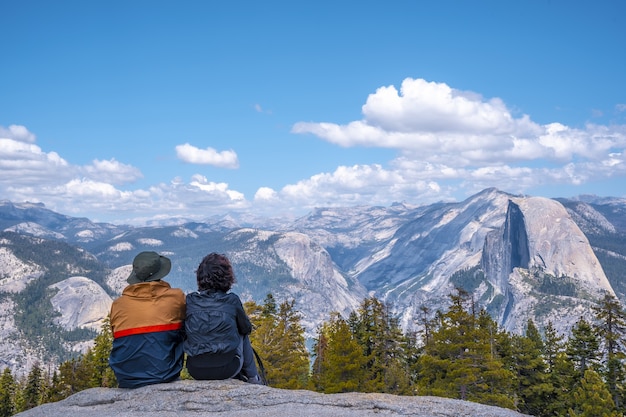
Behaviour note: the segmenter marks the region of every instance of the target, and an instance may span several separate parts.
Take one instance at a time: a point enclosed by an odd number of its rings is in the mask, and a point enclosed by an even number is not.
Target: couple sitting
[[[127,281],[130,285],[125,288],[121,297],[114,301],[111,308],[110,321],[114,338],[109,363],[117,378],[119,386],[123,388],[134,388],[146,385],[173,381],[179,378],[183,365],[184,352],[188,354],[186,366],[192,378],[206,380],[237,378],[251,383],[262,384],[254,360],[254,356],[249,337],[252,326],[237,295],[228,292],[236,280],[229,260],[223,255],[212,253],[204,258],[196,271],[198,290],[185,296],[181,289],[171,287],[163,279],[171,270],[171,260],[154,252],[142,252],[135,257],[132,271]]]

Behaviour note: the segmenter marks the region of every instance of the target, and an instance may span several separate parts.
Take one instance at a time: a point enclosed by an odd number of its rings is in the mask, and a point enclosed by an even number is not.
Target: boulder
[[[424,396],[407,397],[387,394],[359,393],[323,394],[305,390],[288,390],[249,384],[237,380],[205,381],[182,380],[167,384],[158,384],[135,389],[94,388],[82,391],[56,403],[45,404],[18,414],[21,417],[111,417],[115,416],[132,417],[181,417],[204,416],[251,417],[328,417],[407,416],[430,417],[522,417],[523,415],[511,410],[464,401]]]

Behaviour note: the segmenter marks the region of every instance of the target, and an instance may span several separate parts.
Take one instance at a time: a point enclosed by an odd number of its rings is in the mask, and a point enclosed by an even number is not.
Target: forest
[[[541,330],[529,320],[524,335],[515,335],[501,329],[485,310],[478,308],[470,293],[458,287],[450,296],[448,309],[432,312],[423,307],[419,318],[420,332],[403,332],[388,305],[374,297],[364,299],[358,309],[345,318],[335,312],[318,329],[309,349],[294,300],[279,302],[269,293],[263,303],[245,302],[245,308],[254,326],[250,340],[263,361],[268,386],[286,389],[306,389],[325,393],[374,392],[402,395],[428,395],[459,399],[508,408],[536,416],[597,417],[622,416],[626,410],[626,371],[623,366],[626,353],[626,314],[615,297],[608,295],[598,304],[593,317],[580,317],[567,336],[559,334],[551,323]],[[106,322],[93,345],[85,354],[62,363],[58,369],[50,370],[37,363],[24,378],[15,378],[7,367],[0,376],[0,417],[10,416],[41,404],[60,400],[82,390],[94,387],[116,387],[115,377],[107,362],[112,342],[111,329]],[[183,370],[182,378],[192,378]]]

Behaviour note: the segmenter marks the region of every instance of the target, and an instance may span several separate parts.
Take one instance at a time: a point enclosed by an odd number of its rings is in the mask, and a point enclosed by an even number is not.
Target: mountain
[[[80,303],[97,305],[93,297],[114,298],[121,293],[134,256],[142,250],[154,250],[172,259],[173,269],[165,280],[189,293],[196,289],[195,270],[203,256],[213,251],[227,254],[233,263],[237,282],[232,290],[243,298],[262,302],[269,292],[279,301],[294,299],[309,338],[314,336],[317,326],[333,312],[348,314],[371,294],[387,302],[405,329],[418,329],[421,314],[447,308],[450,295],[458,286],[469,292],[507,330],[520,333],[530,317],[542,328],[550,320],[562,334],[582,315],[589,315],[593,306],[607,292],[625,301],[626,283],[622,274],[626,267],[626,199],[606,198],[551,199],[510,194],[494,189],[487,189],[461,202],[414,206],[399,204],[383,207],[319,208],[299,219],[262,219],[229,214],[194,223],[166,222],[154,226],[136,227],[103,224],[56,214],[39,205],[0,202],[0,224],[5,230],[0,236],[0,333],[20,342],[20,346],[0,344],[1,360],[16,365],[25,358],[45,358],[35,343],[44,327],[29,320],[28,306],[45,305],[60,338],[49,338],[58,361],[70,354],[66,351],[76,346],[86,346],[93,336],[91,321],[72,320],[76,327],[64,325],[66,316],[81,317]],[[66,292],[72,301],[54,304],[55,293]],[[31,333],[19,328],[28,322],[36,328]],[[63,304],[73,306],[66,311],[58,307]],[[21,330],[5,331],[12,326]]]

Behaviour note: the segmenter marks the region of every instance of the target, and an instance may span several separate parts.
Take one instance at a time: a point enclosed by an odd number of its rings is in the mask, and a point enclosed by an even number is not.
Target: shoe
[[[246,382],[249,383],[259,385],[265,385],[259,375],[255,375],[255,376],[248,378]]]

